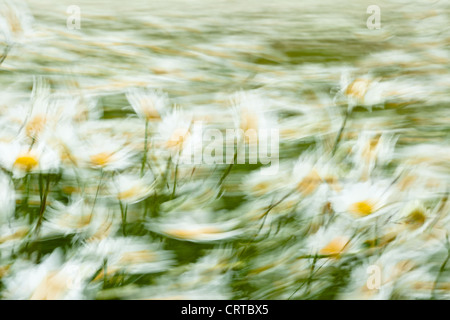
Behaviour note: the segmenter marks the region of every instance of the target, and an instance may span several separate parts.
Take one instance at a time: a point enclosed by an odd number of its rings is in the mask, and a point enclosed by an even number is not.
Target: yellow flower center
[[[141,190],[142,189],[138,186],[134,186],[124,191],[118,193],[118,196],[117,196],[119,200],[126,200],[134,197],[139,195]]]
[[[115,273],[121,270],[119,266],[108,266],[106,272],[106,276],[110,277],[114,276]],[[97,281],[105,278],[105,273],[103,268],[98,274],[93,280],[93,281]]]
[[[26,132],[28,136],[34,136],[41,132],[44,128],[46,124],[46,118],[43,116],[37,115],[39,116],[36,116],[29,121],[26,126]]]
[[[405,222],[413,228],[416,228],[421,226],[425,223],[426,217],[424,212],[420,209],[417,209],[415,210],[409,214]]]
[[[263,195],[270,191],[272,186],[273,186],[270,182],[266,181],[263,181],[258,183],[252,187],[252,191],[259,195]]]
[[[324,180],[334,191],[339,192],[343,189],[339,183],[338,179],[334,176],[329,175],[327,176],[326,176]]]
[[[103,239],[109,236],[110,233],[112,232],[113,228],[112,229],[113,223],[111,222],[106,221],[102,224],[101,224],[95,233],[95,234],[90,237],[87,241],[90,242]]]
[[[144,98],[140,100],[141,109],[144,116],[145,116],[146,120],[157,120],[161,119],[160,115],[154,105],[153,100]]]
[[[24,227],[23,227],[14,232],[13,234],[1,236],[0,239],[0,244],[1,244],[8,241],[21,239],[22,238],[26,236],[29,230],[28,228]]]
[[[142,251],[126,252],[124,253],[120,259],[120,263],[125,264],[142,263],[146,263],[154,261],[156,257],[155,253],[145,250],[140,250]]]
[[[318,173],[314,168],[310,173],[297,184],[297,189],[305,195],[308,195],[315,191],[322,181],[322,180]]]
[[[6,13],[6,17],[11,28],[12,33],[15,34],[21,34],[23,31],[23,29],[21,25],[20,20],[14,12],[10,11]]]
[[[113,154],[114,153],[108,152],[102,152],[91,156],[90,159],[91,163],[97,166],[103,167],[107,165],[111,161]]]
[[[248,110],[243,110],[241,114],[241,123],[240,128],[245,132],[251,129],[257,131],[258,129],[258,119],[255,114],[250,113]]]
[[[369,81],[365,79],[356,79],[347,87],[346,92],[347,95],[354,98],[363,99],[368,89],[369,85]]]
[[[0,267],[0,279],[7,274],[10,268],[10,265],[7,265],[3,267]]]
[[[337,256],[343,252],[347,246],[349,239],[346,237],[337,237],[332,240],[324,247],[319,251],[320,254],[325,255]]]
[[[62,227],[67,228],[71,228],[76,229],[83,228],[90,224],[92,217],[91,215],[75,216],[74,216],[70,214],[65,214],[58,220],[58,224]]]
[[[33,300],[59,300],[63,298],[68,288],[69,280],[64,277],[60,274],[56,272],[52,272],[47,275],[36,289],[32,295],[30,299]]]
[[[37,157],[32,154],[28,152],[28,153],[23,154],[16,158],[15,163],[14,161],[14,166],[26,171],[30,171],[35,168],[38,164],[39,163]]]
[[[184,144],[188,139],[190,135],[189,130],[183,129],[181,128],[177,128],[173,133],[170,139],[166,142],[166,146],[169,148],[178,149],[182,149]]]
[[[368,200],[364,200],[366,201],[357,202],[351,205],[353,206],[350,207],[350,211],[355,214],[359,216],[366,216],[374,212],[374,207],[372,203]]]
[[[370,142],[365,145],[363,150],[362,155],[366,160],[368,162],[373,159],[376,155],[376,149],[379,143],[379,138],[373,138],[375,139],[371,139]]]
[[[190,230],[182,229],[174,229],[168,230],[165,232],[169,234],[176,237],[185,239],[194,238],[199,235],[206,234],[216,234],[221,232],[222,231],[218,229],[213,227],[205,227],[201,228],[198,228]]]

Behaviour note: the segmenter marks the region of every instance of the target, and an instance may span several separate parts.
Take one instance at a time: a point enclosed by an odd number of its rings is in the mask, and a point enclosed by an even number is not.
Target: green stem
[[[162,186],[167,185],[167,186],[170,191],[170,188],[168,184],[168,176],[170,168],[170,164],[172,160],[172,158],[173,157],[169,156],[166,166],[166,168],[163,177],[162,182]]]
[[[29,203],[30,185],[30,178],[29,174],[26,174],[24,178],[24,193],[25,191],[22,201],[22,208],[25,214],[29,213],[29,220],[31,224],[33,219],[32,214],[28,212],[29,208],[28,201]]]
[[[0,64],[2,64],[8,55],[9,52],[11,48],[10,45],[7,45],[5,49],[4,50],[2,57],[0,57]]]
[[[337,149],[337,147],[341,139],[342,134],[349,116],[351,112],[347,106],[346,114],[345,112],[344,120],[341,126],[333,146],[332,153],[332,155],[334,155]]]
[[[310,273],[307,279],[292,293],[288,299],[289,300],[305,285],[309,286],[307,287],[309,288],[311,282],[314,276],[317,271],[315,271],[315,266],[317,262],[317,260],[320,256],[317,254],[314,255],[309,257],[314,259],[313,260],[311,268]],[[309,291],[309,289],[307,290]]]
[[[106,287],[107,281],[107,260],[105,257],[103,264],[103,287]]]
[[[436,292],[438,284],[442,275],[446,268],[446,266],[448,262],[450,259],[450,246],[448,238],[448,235],[446,239],[447,241],[447,256],[445,260],[441,266],[438,274],[434,283],[432,292],[431,299],[436,299]]]
[[[125,204],[125,207],[120,199],[119,202],[119,204],[121,212],[122,222],[122,231],[124,236],[126,236],[126,224],[127,214],[128,206],[129,205]]]
[[[218,187],[221,186],[226,178],[230,173],[233,167],[237,160],[237,157],[238,153],[237,148],[236,148],[233,159],[233,163],[229,165],[227,169],[221,177],[218,183]]]
[[[143,157],[140,174],[141,178],[143,177],[144,173],[145,166],[147,162],[148,143],[148,120],[146,120],[145,123],[145,128],[144,147],[144,152]]]
[[[96,203],[99,193],[100,188],[103,180],[104,174],[104,172],[102,168],[101,171],[100,177],[99,181],[99,184],[98,184],[95,196],[92,208],[91,215],[92,217],[95,207]]]
[[[51,175],[47,174],[45,188],[42,193],[43,194],[42,197],[40,205],[39,216],[38,221],[36,227],[36,233],[38,233],[41,226],[46,208],[47,199],[50,189],[50,176]]]
[[[173,199],[175,195],[176,191],[177,181],[178,170],[179,162],[179,154],[178,156],[177,163],[175,168],[174,179],[174,183],[173,190],[171,195],[171,199]],[[180,152],[179,153],[180,155]]]

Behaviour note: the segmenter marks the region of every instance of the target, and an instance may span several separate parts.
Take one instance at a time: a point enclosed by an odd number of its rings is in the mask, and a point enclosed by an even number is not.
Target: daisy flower
[[[112,194],[120,201],[127,204],[131,204],[136,203],[146,198],[154,189],[153,185],[153,179],[148,175],[141,178],[137,176],[129,174],[118,174],[120,175],[115,175],[112,182],[110,182],[110,189]]]
[[[342,74],[340,84],[340,90],[337,96],[344,97],[347,101],[350,112],[355,106],[360,105],[365,107],[371,112],[373,105],[379,105],[384,103],[383,91],[385,90],[385,85],[379,83],[379,81],[368,75],[357,78],[351,78],[348,72]]]
[[[17,43],[27,39],[34,33],[32,26],[34,20],[27,6],[24,2],[20,1],[9,1],[9,0],[2,3],[0,7],[0,26],[1,30],[5,37],[7,43]]]
[[[289,190],[289,185],[286,184],[286,181],[288,181],[293,177],[289,171],[291,170],[290,163],[281,163],[279,173],[278,175],[273,175],[265,174],[265,172],[271,170],[271,168],[265,167],[259,169],[252,172],[248,174],[241,184],[240,189],[255,198],[258,198],[266,196],[270,196],[275,193],[286,192]]]
[[[52,254],[48,255],[40,264],[36,265],[23,261],[17,261],[12,268],[14,272],[3,280],[6,288],[5,296],[9,299],[20,300],[24,299],[37,300],[61,300],[63,299],[76,300],[85,298],[84,291],[86,284],[100,266],[100,263],[93,263],[75,260],[65,262],[62,254],[60,250],[55,250]]]
[[[21,178],[30,173],[48,173],[57,171],[60,166],[60,158],[58,154],[44,142],[39,142],[31,146],[20,141],[21,140],[16,140],[10,143],[0,143],[0,165],[12,173],[14,178]]]
[[[129,102],[136,113],[139,117],[147,121],[161,120],[162,116],[161,115],[167,112],[169,102],[167,94],[161,91],[156,90],[144,89],[129,89],[126,95]]]
[[[356,219],[366,220],[390,212],[395,213],[392,211],[396,203],[392,203],[394,194],[394,188],[386,181],[368,181],[366,182],[362,182],[352,183],[343,187],[342,191],[336,192],[330,198],[331,205],[335,212],[349,215]]]
[[[188,141],[191,137],[192,116],[177,108],[163,118],[163,120],[159,123],[156,135],[154,138],[158,146],[164,150],[169,151],[173,158],[176,158],[183,150],[186,146]]]
[[[159,244],[149,242],[147,239],[132,237],[125,238],[108,238],[87,243],[85,247],[81,249],[80,255],[84,260],[91,261],[105,261],[108,276],[118,272],[124,272],[130,274],[137,274],[152,273],[166,271],[173,263],[173,256],[170,251],[161,249]],[[104,274],[100,274],[97,278],[101,278]]]
[[[318,159],[311,153],[307,153],[304,155],[302,155],[294,165],[291,175],[292,183],[294,184],[294,188],[304,196],[308,196],[315,192],[317,189],[324,181],[321,176],[325,174],[326,171],[329,171],[326,164],[322,159]]]
[[[101,134],[97,134],[89,138],[86,147],[85,154],[83,154],[86,165],[92,168],[105,170],[106,171],[111,171],[122,170],[129,167],[133,164],[132,158],[134,155],[131,148],[122,140],[114,139],[112,137]]]
[[[330,226],[324,226],[308,237],[306,245],[304,250],[307,250],[307,254],[326,256],[330,258],[336,259],[342,256],[343,254],[356,251],[357,247],[355,244],[355,239],[353,239],[354,231],[345,224],[341,222],[339,223],[335,222]]]
[[[276,115],[269,112],[265,102],[256,92],[246,92],[242,91],[237,93],[236,93],[232,99],[233,116],[235,128],[240,130],[237,138],[239,142],[243,141],[245,143],[254,144],[258,142],[261,134],[265,131],[269,131],[278,128]]]
[[[217,183],[212,183],[209,181],[191,181],[179,184],[177,188],[177,197],[173,200],[164,202],[161,206],[162,211],[171,211],[175,210],[182,211],[194,211],[200,207],[206,207],[211,204],[216,200],[220,193],[220,189],[217,185]]]
[[[66,205],[56,202],[46,209],[46,220],[43,224],[42,229],[42,236],[48,238],[57,235],[74,235],[74,239],[88,239],[103,238],[118,229],[118,225],[115,221],[110,209],[101,203],[97,204],[93,210],[92,204],[87,203],[83,198],[75,198]]]
[[[7,260],[9,256],[13,256],[15,252],[22,243],[28,234],[31,229],[29,223],[24,219],[16,220],[0,225],[0,251],[3,259]]]
[[[230,299],[232,294],[229,285],[232,274],[230,270],[233,260],[227,250],[219,249],[209,252],[198,260],[198,261],[187,266],[181,266],[171,271],[171,273],[159,278],[155,286],[148,287],[136,294],[142,298],[159,300],[164,299],[176,300],[195,299],[209,299],[213,300]]]
[[[394,135],[387,133],[380,133],[368,131],[363,131],[359,136],[351,151],[353,158],[353,162],[356,170],[358,170],[363,178],[367,179],[374,168],[377,164],[382,166],[388,163],[393,159],[394,149],[397,139]]]
[[[210,242],[224,240],[234,238],[241,234],[242,230],[235,229],[239,222],[235,220],[231,220],[219,222],[211,222],[213,213],[203,210],[198,210],[191,212],[184,212],[172,213],[159,220],[149,220],[146,225],[149,230],[158,233],[180,240],[196,242]]]
[[[430,274],[430,265],[426,263],[427,256],[431,256],[441,248],[435,248],[430,251],[418,251],[416,247],[411,246],[398,246],[383,252],[381,256],[372,256],[360,266],[354,269],[350,278],[351,279],[347,289],[342,292],[339,297],[342,299],[360,299],[383,300],[391,299],[396,295],[401,295],[401,298],[428,298],[431,296],[435,277]]]

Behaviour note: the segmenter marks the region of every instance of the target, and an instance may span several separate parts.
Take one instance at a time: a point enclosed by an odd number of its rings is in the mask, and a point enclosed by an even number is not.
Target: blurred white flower
[[[86,165],[92,168],[101,169],[107,171],[121,170],[131,166],[133,163],[132,157],[134,156],[134,153],[124,140],[119,140],[109,136],[101,134],[98,134],[90,137],[85,146],[85,154],[81,155],[84,159]]]
[[[43,224],[41,233],[43,238],[50,238],[58,234],[67,235],[73,235],[75,239],[93,240],[98,239],[103,239],[118,229],[118,220],[114,218],[114,215],[108,207],[102,203],[98,203],[94,209],[92,205],[81,198],[75,198],[66,205],[56,202],[46,209],[46,220]]]
[[[17,261],[12,268],[14,272],[3,280],[6,286],[5,295],[8,299],[20,300],[24,299],[39,300],[61,300],[63,299],[76,300],[85,298],[84,291],[87,282],[94,274],[101,264],[75,260],[65,262],[62,254],[60,250],[56,250],[45,258],[43,262],[37,265],[34,265],[27,261]]]
[[[31,229],[31,227],[28,222],[24,218],[19,220],[9,221],[0,225],[0,251],[3,259],[6,261],[12,256],[14,256],[15,251],[16,251],[28,234]]]
[[[333,259],[338,259],[344,254],[357,251],[358,249],[354,242],[356,242],[354,238],[354,231],[348,224],[341,222],[335,222],[331,225],[322,227],[307,238],[304,250],[306,254],[326,256]]]
[[[130,89],[127,93],[127,97],[132,107],[138,116],[147,121],[161,120],[163,114],[167,113],[168,105],[169,103],[167,94],[157,90],[143,89]]]
[[[338,99],[342,97],[346,99],[347,104],[350,111],[356,106],[360,105],[366,107],[370,112],[373,106],[384,104],[385,97],[384,96],[385,85],[378,80],[369,75],[364,76],[352,79],[348,72],[344,72],[341,77],[340,84],[340,90],[338,94]]]
[[[156,136],[154,138],[157,145],[161,148],[169,151],[173,158],[180,154],[186,146],[189,139],[191,139],[191,133],[190,133],[192,122],[192,115],[183,111],[176,107],[172,112],[166,115],[158,125]]]
[[[253,144],[258,143],[260,135],[265,131],[278,128],[277,122],[278,120],[276,114],[270,111],[263,98],[256,92],[250,91],[249,92],[243,91],[235,93],[232,99],[232,109],[235,128],[240,130],[238,133],[238,139],[239,143],[246,143]],[[253,139],[254,136],[257,139]]]
[[[389,162],[393,160],[394,156],[394,148],[398,137],[389,133],[380,133],[369,131],[364,131],[360,133],[356,142],[352,148],[351,153],[353,158],[354,168],[353,170],[357,171],[359,176],[364,179],[368,179],[372,171],[376,165],[381,166],[389,164]]]
[[[26,1],[17,0],[13,1],[7,0],[1,3],[0,8],[0,29],[3,34],[5,38],[4,41],[9,44],[19,43],[30,38],[30,37],[34,32],[32,26],[34,20],[25,2]]]
[[[392,213],[396,212],[392,210],[396,203],[394,201],[395,190],[388,181],[369,181],[365,182],[351,183],[344,186],[341,192],[335,192],[333,196],[330,199],[333,209],[339,214],[343,213],[351,216],[356,219],[365,220],[373,218],[383,214]]]
[[[59,169],[60,163],[60,159],[58,154],[44,142],[38,142],[31,146],[20,141],[20,139],[9,143],[0,143],[0,165],[12,173],[14,178],[20,178],[29,173],[46,173],[55,172]]]
[[[196,242],[210,242],[231,239],[236,237],[242,234],[243,230],[237,228],[239,222],[236,220],[227,220],[218,222],[212,221],[214,213],[203,210],[196,210],[198,211],[172,213],[159,220],[149,220],[146,225],[148,229],[154,232],[160,233],[175,239]]]
[[[124,272],[130,274],[139,274],[160,272],[165,271],[174,263],[172,252],[163,250],[159,244],[153,243],[146,238],[128,237],[126,238],[109,238],[98,241],[94,241],[87,243],[85,247],[80,250],[80,257],[88,261],[98,261],[105,262],[105,267],[107,271],[107,275],[111,275],[118,272]],[[104,276],[102,272],[97,278]]]
[[[120,201],[124,203],[130,204],[138,202],[142,200],[148,196],[152,191],[154,186],[153,182],[153,178],[148,175],[141,177],[129,174],[120,174],[114,176],[113,181],[110,182],[110,189],[112,194]]]

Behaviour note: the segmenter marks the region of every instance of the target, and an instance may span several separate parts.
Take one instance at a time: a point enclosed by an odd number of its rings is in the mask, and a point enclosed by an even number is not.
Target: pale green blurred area
[[[384,110],[369,116],[397,117],[396,123],[386,123],[386,129],[410,128],[415,125],[425,129],[424,135],[446,137],[447,128],[439,115],[448,109],[449,97],[449,17],[450,5],[445,1],[346,1],[337,3],[333,1],[243,1],[95,1],[63,1],[26,1],[34,18],[33,28],[36,32],[25,45],[14,45],[3,63],[0,78],[3,85],[22,88],[26,97],[32,83],[32,75],[42,75],[53,81],[56,88],[92,95],[101,94],[106,117],[121,117],[126,99],[122,93],[127,87],[148,86],[166,90],[175,103],[187,108],[205,107],[222,108],[228,104],[229,95],[240,89],[262,89],[283,105],[324,104],[319,98],[325,95],[331,96],[337,91],[342,70],[349,68],[354,71],[356,76],[369,73],[384,80],[399,81],[414,93],[414,98],[409,100],[407,110]],[[365,11],[370,4],[377,4],[381,10],[381,30],[369,30],[365,24],[369,14]],[[70,30],[66,27],[67,7],[75,4],[81,9],[81,30]],[[421,112],[419,123],[412,119],[415,112]],[[391,101],[393,108],[404,101]],[[437,130],[431,129],[432,125],[445,126]],[[426,105],[427,113],[421,113]]]
[[[360,72],[370,72],[392,78],[406,75],[414,79],[437,76],[445,79],[448,63],[449,6],[445,1],[347,1],[336,3],[332,1],[242,1],[95,1],[63,1],[27,1],[39,32],[31,47],[12,50],[2,68],[14,72],[8,75],[9,81],[22,80],[24,75],[32,73],[53,76],[71,75],[77,79],[81,88],[107,91],[110,84],[120,86],[144,83],[163,88],[178,98],[197,103],[206,103],[209,93],[228,92],[241,88],[245,89],[271,85],[275,90],[306,90],[312,87],[326,90],[339,79],[339,68],[346,65],[358,68]],[[381,9],[381,30],[369,30],[366,25],[367,16],[366,9],[370,4],[377,4]],[[67,7],[75,4],[81,8],[81,30],[66,29]],[[409,56],[411,61],[395,58],[401,54]],[[270,78],[269,84],[258,79],[264,76]],[[373,57],[384,53],[387,55],[378,59]]]

